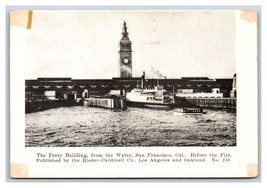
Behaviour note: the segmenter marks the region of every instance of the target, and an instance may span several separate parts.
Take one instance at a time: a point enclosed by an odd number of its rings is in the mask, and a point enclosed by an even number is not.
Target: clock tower
[[[119,44],[119,76],[123,78],[132,77],[132,55],[131,42],[128,37],[127,27],[126,26],[126,22],[124,21],[122,29],[122,37]]]

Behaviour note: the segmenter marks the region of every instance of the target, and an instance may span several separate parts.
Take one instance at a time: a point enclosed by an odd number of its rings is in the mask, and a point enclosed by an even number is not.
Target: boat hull
[[[146,108],[161,109],[170,109],[174,107],[174,104],[172,103],[156,103],[140,102],[131,101],[126,101],[127,105],[127,106],[132,107]]]
[[[184,108],[182,109],[175,109],[177,110],[173,113],[180,115],[187,114],[194,114],[192,115],[197,114],[195,115],[200,114],[205,114],[208,112],[204,112],[202,108],[197,109],[195,108]]]

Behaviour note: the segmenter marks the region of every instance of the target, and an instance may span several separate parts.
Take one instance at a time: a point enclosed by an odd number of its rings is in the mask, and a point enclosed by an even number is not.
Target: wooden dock
[[[202,99],[186,99],[188,102],[197,107],[210,108],[230,109],[236,109],[236,98],[206,98]]]
[[[124,98],[87,98],[85,99],[84,100],[84,106],[101,107],[111,109],[120,109],[125,110],[127,108],[126,103],[126,99]]]
[[[29,113],[41,111],[48,110],[53,108],[66,107],[78,106],[82,106],[81,102],[79,102],[74,100],[68,101],[70,100],[54,100],[42,99],[38,99],[40,100],[35,100],[25,101],[25,113]]]

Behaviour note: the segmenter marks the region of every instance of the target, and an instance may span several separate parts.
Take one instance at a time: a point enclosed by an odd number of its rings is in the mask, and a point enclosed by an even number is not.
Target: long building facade
[[[85,79],[85,80],[66,78],[39,78],[36,80],[26,80],[25,85],[25,92],[27,100],[33,100],[45,98],[52,100],[58,99],[59,100],[72,100],[74,99],[92,96],[98,96],[110,94],[115,91],[121,92],[122,91],[126,92],[130,91],[135,88],[139,87],[141,83],[141,77],[133,77],[131,78],[125,78],[101,79]],[[144,79],[144,88],[152,88],[157,85],[162,85],[166,90],[171,92],[179,96],[189,98],[216,98],[229,97],[232,90],[233,79],[216,79],[196,80],[186,79],[180,78],[182,79]]]

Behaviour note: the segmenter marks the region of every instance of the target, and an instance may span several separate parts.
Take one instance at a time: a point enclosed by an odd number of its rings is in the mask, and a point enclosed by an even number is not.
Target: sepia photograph
[[[235,11],[92,11],[40,11],[30,10],[25,37],[25,147],[89,147],[106,146],[110,147],[161,146],[236,146],[236,97],[237,87],[236,83],[235,50],[236,33],[235,28]]]

